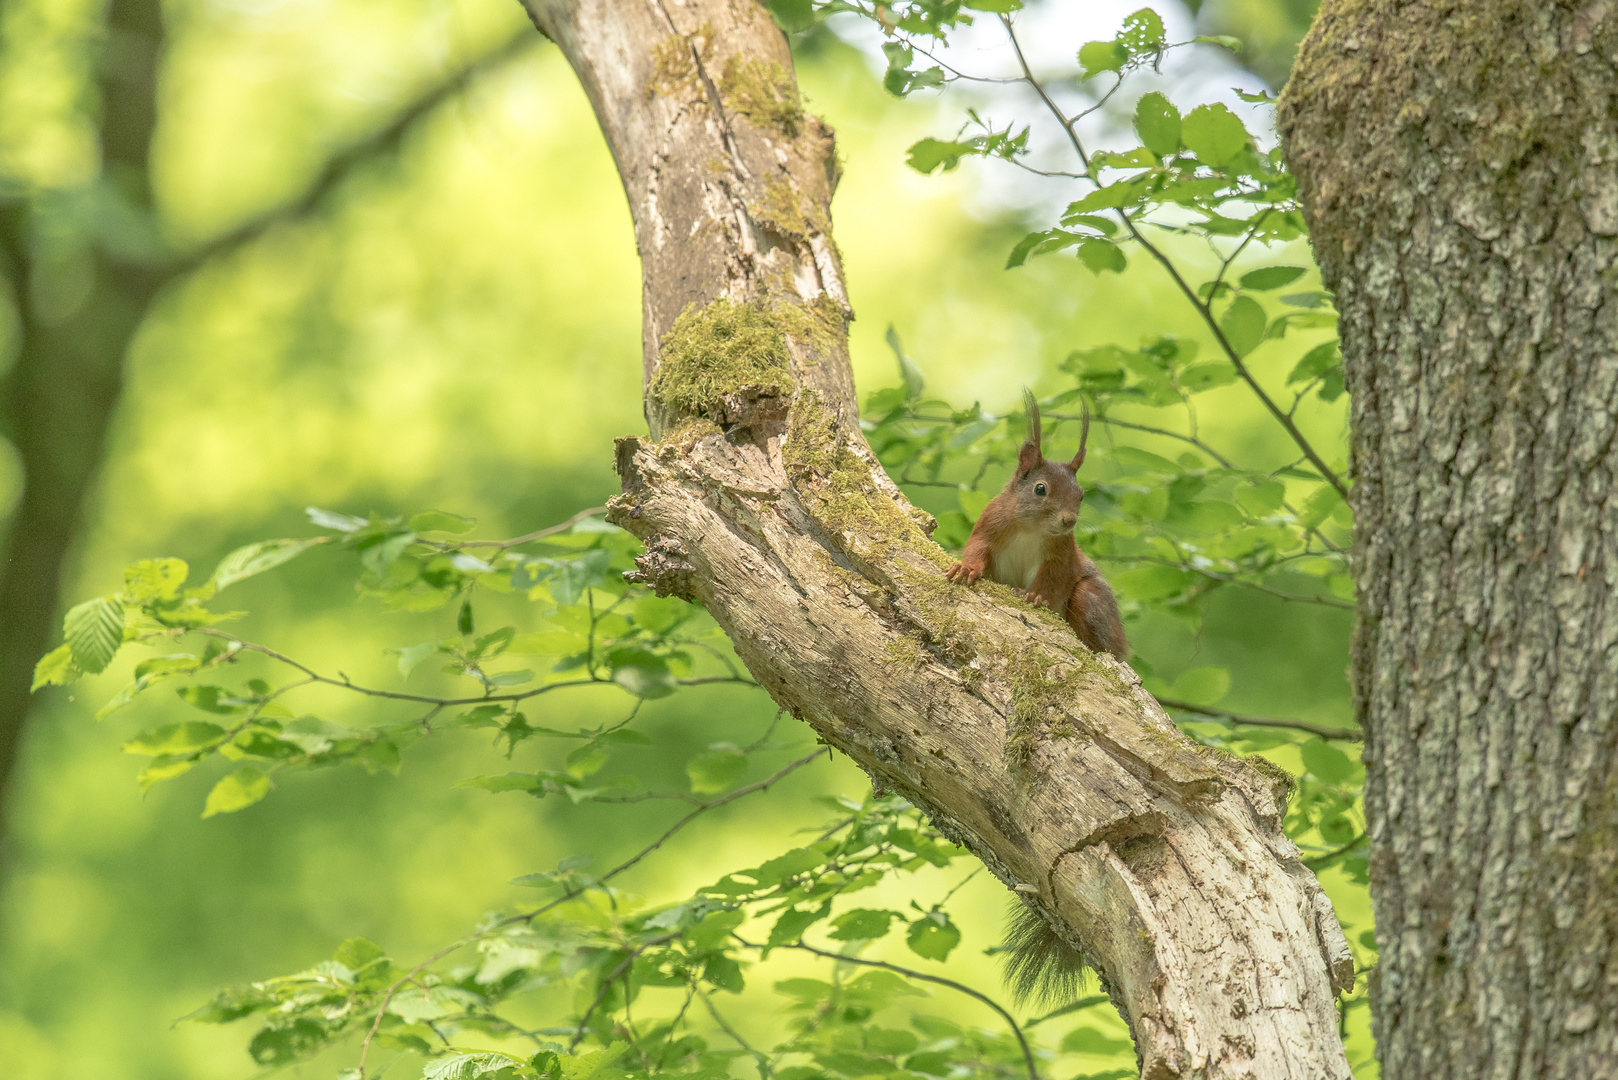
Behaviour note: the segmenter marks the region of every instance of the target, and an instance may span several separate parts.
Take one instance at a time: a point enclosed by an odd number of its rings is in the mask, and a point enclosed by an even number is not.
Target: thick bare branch
[[[616,461],[625,486],[609,514],[647,543],[640,576],[661,591],[701,601],[728,632],[753,675],[783,705],[868,772],[876,785],[913,801],[1094,960],[1134,1033],[1144,1076],[1347,1077],[1332,992],[1350,986],[1354,965],[1329,904],[1280,828],[1284,782],[1184,738],[1126,665],[1089,653],[1051,612],[1026,606],[999,586],[960,587],[943,580],[947,557],[928,537],[932,520],[906,502],[877,464],[858,427],[843,319],[848,309],[828,212],[836,171],[830,130],[801,110],[786,42],[759,4],[734,0],[527,0],[537,25],[562,48],[583,82],[621,172],[643,258],[646,402],[652,437],[620,439]]]

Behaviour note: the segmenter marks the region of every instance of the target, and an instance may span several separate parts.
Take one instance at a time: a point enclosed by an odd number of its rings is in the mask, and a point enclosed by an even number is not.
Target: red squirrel
[[[946,572],[950,580],[970,586],[983,577],[1016,589],[1027,601],[1049,607],[1062,615],[1085,645],[1095,652],[1105,651],[1127,661],[1128,647],[1114,594],[1090,559],[1078,550],[1073,534],[1084,492],[1075,477],[1085,458],[1090,416],[1085,406],[1078,452],[1070,462],[1051,462],[1042,455],[1040,410],[1031,392],[1024,391],[1028,437],[1019,450],[1017,469],[1002,492],[988,503],[973,528],[960,560]]]

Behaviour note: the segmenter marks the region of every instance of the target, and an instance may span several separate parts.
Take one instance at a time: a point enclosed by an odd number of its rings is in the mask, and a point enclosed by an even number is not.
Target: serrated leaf
[[[165,725],[142,733],[124,744],[122,750],[126,753],[150,756],[189,754],[215,743],[225,735],[224,729],[217,725],[200,721],[190,721]]]
[[[1143,95],[1137,104],[1135,116],[1135,128],[1147,148],[1160,157],[1167,157],[1179,151],[1182,119],[1179,110],[1161,93],[1154,91]]]
[[[1120,272],[1126,268],[1127,260],[1121,249],[1111,241],[1099,238],[1087,238],[1078,245],[1077,254],[1080,261],[1091,271],[1098,274],[1105,271]]]
[[[208,582],[217,590],[286,563],[311,547],[325,543],[325,537],[300,539],[282,539],[262,541],[242,546],[227,554],[220,562]]]
[[[727,743],[719,743],[696,755],[687,762],[685,771],[690,782],[692,792],[696,794],[714,794],[729,789],[746,769],[747,757],[739,748]]]
[[[633,695],[645,699],[656,699],[671,695],[677,689],[674,677],[666,659],[658,655],[639,650],[615,650],[610,659],[613,665],[612,681]]]
[[[930,174],[941,167],[945,171],[953,171],[963,157],[979,153],[982,148],[972,143],[925,138],[911,145],[907,152],[906,163],[912,168],[924,174]]]
[[[1345,753],[1320,739],[1310,739],[1300,745],[1300,752],[1305,768],[1316,777],[1329,784],[1341,783],[1351,778],[1354,770],[1353,764]]]
[[[1237,503],[1253,517],[1264,517],[1277,511],[1281,506],[1285,497],[1285,486],[1280,480],[1257,480],[1236,488],[1235,495]]]
[[[80,677],[83,673],[74,661],[71,646],[64,643],[45,655],[36,663],[31,686],[31,693],[48,685],[67,685]]]
[[[1247,296],[1237,296],[1219,319],[1220,328],[1229,344],[1238,357],[1245,357],[1264,340],[1267,321],[1263,308],[1258,302]]]
[[[1309,382],[1324,375],[1331,370],[1340,366],[1341,359],[1337,342],[1326,342],[1307,351],[1288,375],[1286,381],[1288,385]]]
[[[452,533],[458,535],[468,532],[476,525],[476,519],[438,510],[429,510],[415,514],[409,519],[408,526],[411,531],[419,533],[432,531]]]
[[[270,777],[255,767],[247,766],[238,769],[219,780],[208,795],[202,816],[208,818],[217,814],[234,812],[252,805],[265,797],[273,787]]]
[[[1084,44],[1078,51],[1077,59],[1082,71],[1081,78],[1087,79],[1101,73],[1119,71],[1130,59],[1130,53],[1125,46],[1116,41],[1097,41]]]
[[[1269,291],[1283,287],[1297,280],[1306,272],[1303,268],[1286,266],[1271,266],[1256,269],[1242,276],[1239,283],[1242,288],[1260,291]]]
[[[831,922],[832,928],[828,935],[832,939],[842,941],[869,940],[882,937],[888,933],[894,920],[900,918],[899,912],[876,909],[854,909],[839,916]]]
[[[926,958],[942,962],[946,960],[950,952],[961,942],[961,931],[944,912],[931,912],[911,923],[907,935],[907,946],[915,953]]]
[[[189,573],[187,563],[177,558],[164,558],[137,562],[125,570],[125,585],[124,594],[127,599],[137,602],[176,599]]]
[[[1186,147],[1201,161],[1216,168],[1229,162],[1248,146],[1250,138],[1241,120],[1224,105],[1216,103],[1198,106],[1185,116],[1181,128],[1181,138]]]
[[[103,597],[82,603],[69,610],[64,621],[64,635],[71,652],[73,663],[84,672],[94,674],[103,671],[116,653],[122,642],[124,621],[123,607],[117,600]]]
[[[774,946],[798,941],[808,928],[826,917],[829,913],[831,905],[828,901],[818,908],[802,909],[789,909],[780,916],[772,928],[767,940],[767,944]]]
[[[809,29],[814,23],[812,0],[765,0],[765,6],[780,29],[787,33],[797,33]]]
[[[306,514],[313,523],[321,527],[345,533],[353,533],[364,527],[367,523],[366,519],[338,513],[314,507],[306,507]]]
[[[1316,528],[1329,517],[1341,502],[1341,498],[1335,489],[1328,485],[1321,485],[1306,501],[1299,515],[1299,523],[1305,530]]]
[[[1191,669],[1181,674],[1171,686],[1169,696],[1199,705],[1211,705],[1219,701],[1228,693],[1231,681],[1230,675],[1227,669],[1215,666],[1205,666]]]

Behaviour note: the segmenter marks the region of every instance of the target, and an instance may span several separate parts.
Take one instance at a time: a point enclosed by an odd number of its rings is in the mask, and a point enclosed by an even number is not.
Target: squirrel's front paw
[[[975,584],[982,576],[984,568],[970,565],[964,562],[956,562],[946,573],[946,577],[953,582],[965,585]]]
[[[1043,596],[1035,590],[1031,588],[1027,590],[1021,590],[1020,594],[1025,601],[1036,606],[1044,606],[1048,604]]]

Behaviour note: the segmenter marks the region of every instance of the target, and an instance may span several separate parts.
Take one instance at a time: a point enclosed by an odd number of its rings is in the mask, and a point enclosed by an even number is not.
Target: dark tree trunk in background
[[[1311,223],[1316,254],[1338,303],[1352,405],[1356,572],[1361,611],[1351,671],[1365,742],[1372,887],[1380,951],[1372,1015],[1385,1078],[1494,1077],[1618,1077],[1618,614],[1618,191],[1618,21],[1609,0],[1573,3],[1544,0],[1325,0],[1283,95],[1280,124]]]
[[[874,459],[860,432],[847,350],[845,293],[828,211],[836,173],[831,132],[801,109],[786,42],[759,3],[733,0],[525,0],[539,27],[562,48],[588,93],[625,185],[643,266],[646,398],[652,437],[619,440],[617,463],[625,485],[610,516],[646,541],[643,576],[660,590],[701,601],[729,633],[739,655],[778,702],[866,770],[877,785],[915,803],[1037,909],[1055,931],[1092,957],[1133,1033],[1144,1077],[1346,1080],[1333,993],[1353,981],[1353,963],[1330,905],[1280,828],[1284,802],[1274,781],[1234,758],[1209,753],[1181,735],[1127,666],[1082,648],[1064,622],[992,585],[967,590],[942,578],[950,561]]]
[[[152,261],[158,253],[140,237],[39,237],[23,202],[0,203],[0,241],[21,322],[21,348],[0,392],[4,431],[18,450],[24,474],[23,490],[0,551],[0,844],[6,835],[5,799],[30,701],[33,663],[54,644],[64,560],[76,533],[84,500],[102,462],[108,426],[120,395],[125,352],[165,276]],[[157,72],[164,41],[160,0],[110,0],[106,18],[106,41],[100,67],[102,114],[100,126],[104,181],[145,220],[150,218],[148,155],[155,124]],[[84,245],[79,251],[66,250],[65,244]]]

